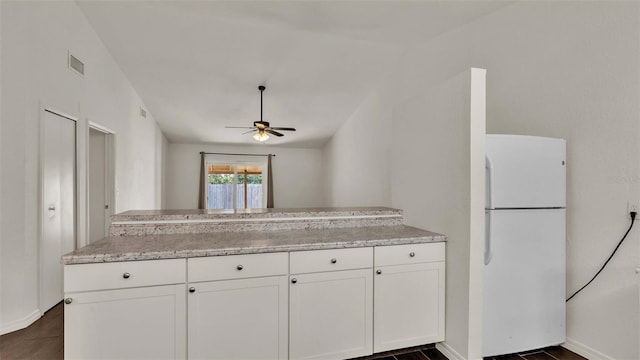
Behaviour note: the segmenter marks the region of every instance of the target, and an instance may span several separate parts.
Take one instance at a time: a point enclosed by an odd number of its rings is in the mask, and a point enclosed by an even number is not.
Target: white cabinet
[[[190,359],[287,359],[288,330],[287,281],[286,275],[260,278],[209,282],[189,284],[188,304],[189,312],[188,319],[188,353]]]
[[[186,355],[186,289],[184,284],[186,277],[186,261],[182,259],[76,265],[65,265],[65,303],[64,350],[66,359],[139,359],[143,358],[164,359],[184,359]],[[161,285],[174,282],[174,285]]]
[[[372,320],[373,308],[372,248],[359,248],[361,249],[329,250],[291,253],[291,269],[315,271],[331,269],[334,265],[349,268],[348,263],[358,267],[367,266],[365,269],[330,271],[290,275],[290,359],[344,359],[372,354],[373,326]],[[298,256],[306,261],[299,261]]]
[[[378,352],[443,341],[444,337],[445,266],[444,257],[444,243],[376,247],[374,324],[374,352]]]
[[[445,243],[403,245],[194,258],[73,265],[65,265],[65,358],[70,359],[269,359],[344,359],[444,340]]]
[[[288,253],[263,254],[189,259],[189,281],[215,279],[223,276],[234,280],[226,280],[189,283],[188,308],[188,355],[190,359],[288,359],[288,285],[287,281],[288,263]],[[259,276],[264,275],[280,275],[278,276]]]

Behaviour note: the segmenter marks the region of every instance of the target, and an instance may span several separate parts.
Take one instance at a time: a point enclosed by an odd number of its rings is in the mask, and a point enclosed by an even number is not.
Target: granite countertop
[[[402,210],[385,207],[325,207],[323,208],[269,208],[247,209],[219,209],[214,210],[198,209],[145,210],[137,210],[127,211],[113,215],[112,222],[132,222],[190,220],[225,219],[249,219],[282,218],[323,217],[384,216],[402,217]]]
[[[61,257],[63,264],[75,264],[179,258],[293,251],[408,244],[446,241],[446,237],[440,234],[404,225],[384,226],[326,229],[282,230],[270,231],[230,232],[195,234],[157,235],[139,236],[114,236],[105,238]]]

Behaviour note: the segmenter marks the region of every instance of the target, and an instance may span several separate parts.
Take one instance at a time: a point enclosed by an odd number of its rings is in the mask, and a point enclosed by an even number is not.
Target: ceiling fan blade
[[[296,129],[291,127],[271,127],[270,129],[276,130],[287,131],[296,131]]]
[[[225,128],[233,128],[248,129],[252,129],[255,127],[245,126],[225,126]]]
[[[254,129],[256,128],[252,129],[248,131],[242,133],[241,135],[243,135],[254,132],[258,131],[258,129]]]
[[[268,129],[265,129],[264,131],[279,137],[281,137],[285,135],[276,131],[271,130],[271,128]]]

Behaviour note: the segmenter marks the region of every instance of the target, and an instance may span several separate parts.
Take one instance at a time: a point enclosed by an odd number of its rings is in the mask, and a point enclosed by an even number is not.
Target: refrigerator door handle
[[[491,160],[488,156],[485,156],[485,167],[486,171],[485,180],[486,181],[485,188],[486,193],[485,196],[485,202],[486,200],[485,208],[492,208],[494,190],[493,192],[493,185],[492,178],[493,168]]]
[[[492,225],[491,216],[491,211],[486,211],[485,230],[485,242],[484,263],[486,267],[491,262],[493,255],[491,248],[491,237],[492,233],[491,229]]]

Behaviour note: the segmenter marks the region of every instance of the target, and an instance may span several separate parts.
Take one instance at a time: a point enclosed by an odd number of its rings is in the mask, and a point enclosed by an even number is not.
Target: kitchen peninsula
[[[401,210],[381,207],[345,208],[218,210],[173,210],[131,211],[113,215],[110,236],[63,256],[65,279],[65,358],[190,358],[231,359],[235,358],[298,359],[313,358],[342,359],[444,340],[444,298],[445,236],[404,225]]]

